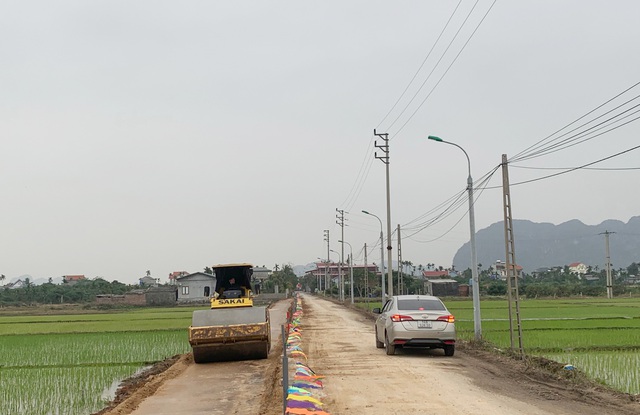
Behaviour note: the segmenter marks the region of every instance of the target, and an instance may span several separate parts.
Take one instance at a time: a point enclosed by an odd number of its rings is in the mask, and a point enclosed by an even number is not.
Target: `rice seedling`
[[[546,358],[571,365],[577,369],[582,371],[592,378],[602,383],[624,392],[632,394],[640,394],[640,373],[638,369],[640,366],[640,355],[637,350],[634,351],[608,351],[570,352],[550,354],[542,354]]]
[[[114,384],[130,376],[142,367],[171,356],[189,351],[186,329],[190,322],[192,312],[175,314],[154,311],[147,312],[83,315],[3,317],[0,321],[0,337],[3,352],[0,356],[0,414],[51,415],[84,415],[100,410],[104,405]]]
[[[123,379],[132,375],[136,370],[136,366],[99,366],[95,367],[41,367],[19,368],[3,368],[0,377],[0,413],[7,414],[46,415],[84,415],[98,411],[105,406],[104,391],[112,385],[115,379]]]
[[[640,365],[638,358],[640,331],[640,303],[635,299],[591,299],[527,300],[521,302],[521,320],[523,331],[523,343],[526,353],[539,355],[564,363],[570,363],[582,370],[589,376],[611,387],[627,393],[639,393],[637,369]],[[492,343],[501,348],[510,348],[510,340],[507,302],[498,300],[481,301],[483,339]],[[446,303],[448,307],[456,317],[456,324],[459,338],[470,340],[474,338],[472,305],[470,300],[463,302],[455,301]]]

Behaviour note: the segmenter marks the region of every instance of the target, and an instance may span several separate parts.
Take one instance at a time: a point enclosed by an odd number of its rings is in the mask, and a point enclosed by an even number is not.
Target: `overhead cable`
[[[593,113],[624,94],[640,85],[640,82],[637,82],[603,103],[599,105],[583,115],[561,128],[542,139],[513,156],[510,160],[516,161],[521,159],[527,155],[534,150],[540,147],[540,145],[549,139],[570,126],[574,124]]]
[[[454,58],[445,71],[441,76],[437,82],[415,110],[396,132],[395,132],[391,138],[396,137],[416,114],[435,90],[457,60],[484,21],[491,10],[495,4],[497,0],[494,0],[491,5],[478,24],[462,47],[458,53]]]

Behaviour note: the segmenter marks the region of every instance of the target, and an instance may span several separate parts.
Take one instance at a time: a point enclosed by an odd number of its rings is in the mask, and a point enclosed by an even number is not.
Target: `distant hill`
[[[526,220],[513,220],[516,262],[528,273],[538,268],[567,265],[574,262],[580,262],[603,269],[606,262],[605,235],[600,234],[607,231],[616,233],[609,236],[609,242],[611,262],[614,269],[625,268],[634,262],[640,263],[640,216],[634,216],[626,223],[616,220],[607,220],[598,225],[590,226],[578,220],[573,220],[557,225],[549,223],[536,223]],[[504,224],[501,220],[476,233],[476,245],[478,261],[484,269],[497,260],[505,261]],[[470,267],[470,245],[467,241],[455,254],[453,262],[457,270],[464,270]]]
[[[19,280],[25,281],[27,279],[34,285],[41,285],[49,282],[49,278],[35,278],[28,274],[24,274],[19,277],[12,278],[7,281],[3,281],[2,284],[13,283]],[[62,284],[62,277],[52,277],[52,284]]]
[[[316,269],[316,267],[315,263],[308,263],[310,264],[302,265],[295,265],[292,267],[294,272],[296,276],[300,277],[305,275],[306,273],[307,272]]]

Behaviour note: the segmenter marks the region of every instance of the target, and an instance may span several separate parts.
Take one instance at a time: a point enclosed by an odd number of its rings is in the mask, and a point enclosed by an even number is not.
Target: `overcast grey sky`
[[[500,164],[502,154],[515,156],[640,81],[640,3],[636,1],[496,1],[386,1],[182,1],[19,1],[0,2],[0,233],[0,272],[11,279],[28,273],[35,278],[76,274],[134,283],[148,271],[165,282],[170,271],[197,271],[216,263],[242,261],[270,267],[277,263],[305,264],[327,255],[322,230],[330,229],[331,249],[340,250],[335,208],[348,210],[344,239],[352,244],[357,263],[362,263],[364,242],[373,247],[369,261],[379,261],[379,222],[361,212],[364,208],[386,220],[384,164],[373,157],[373,129],[390,134],[391,227],[403,226],[403,260],[449,266],[457,249],[470,238],[465,197],[467,163],[463,153],[454,147],[425,139],[434,134],[463,146],[471,160],[472,174],[478,186],[475,213],[478,230],[502,219],[502,193],[500,169],[484,184],[480,179]],[[609,218],[625,221],[639,213],[640,149],[590,167],[636,170],[581,170],[511,188],[514,218],[557,224],[575,218],[592,225]],[[632,115],[614,125],[617,129],[553,153],[512,163],[510,179],[513,184],[558,172],[517,167],[574,168],[639,145],[640,123]],[[638,86],[568,128],[567,138],[613,116],[633,114],[637,99],[585,126],[580,126],[640,94]],[[447,212],[447,201],[462,192],[458,209]]]

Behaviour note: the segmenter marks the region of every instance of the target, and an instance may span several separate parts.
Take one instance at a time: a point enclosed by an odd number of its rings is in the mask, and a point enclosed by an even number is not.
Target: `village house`
[[[66,284],[72,285],[77,283],[78,282],[86,279],[84,275],[64,275],[63,277],[62,275],[63,282]]]
[[[506,281],[507,275],[506,263],[499,260],[493,265],[496,272],[501,280]],[[514,269],[517,277],[522,279],[524,276],[523,271],[523,267],[516,264],[511,264],[512,269]]]
[[[168,278],[169,282],[169,285],[176,285],[177,283],[177,278],[189,274],[189,272],[185,271],[175,271],[171,273],[170,273]]]
[[[321,285],[321,289],[324,289],[325,279],[327,276],[330,282],[333,286],[337,286],[339,279],[340,271],[342,274],[343,278],[348,277],[350,273],[350,268],[348,264],[342,264],[342,266],[333,262],[315,262],[316,268],[306,273],[309,274],[309,273],[319,281]],[[374,264],[365,266],[363,265],[353,265],[353,271],[360,270],[366,270],[373,275],[379,275],[379,270],[377,264]]]
[[[586,274],[588,270],[588,266],[580,262],[575,262],[570,264],[569,265],[569,272],[573,274],[577,274],[579,277]]]
[[[423,278],[428,279],[449,278],[450,276],[449,271],[445,270],[439,271],[440,270],[435,270],[433,271],[422,271],[422,274]]]
[[[176,278],[176,284],[178,289],[177,294],[177,299],[179,303],[192,302],[204,302],[208,301],[215,291],[216,283],[216,276],[202,272],[197,272],[180,276]]]
[[[268,279],[272,271],[269,269],[265,267],[260,267],[256,266],[258,267],[253,267],[253,276],[252,276],[255,283],[261,283],[267,279]]]

